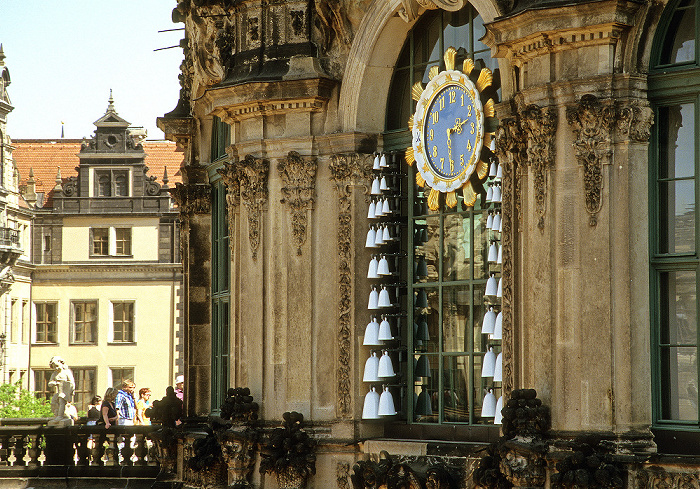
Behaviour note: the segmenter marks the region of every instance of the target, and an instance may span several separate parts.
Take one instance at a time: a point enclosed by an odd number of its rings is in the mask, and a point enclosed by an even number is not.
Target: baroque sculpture
[[[48,422],[48,426],[55,426],[60,427],[73,425],[73,419],[66,414],[66,404],[72,403],[75,384],[73,373],[68,367],[63,359],[57,355],[51,358],[49,365],[54,370],[48,383],[49,387],[54,389],[54,393],[51,401],[51,407],[54,418]]]

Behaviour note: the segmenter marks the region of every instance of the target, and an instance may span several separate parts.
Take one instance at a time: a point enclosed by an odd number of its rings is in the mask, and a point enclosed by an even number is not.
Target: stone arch
[[[357,31],[351,47],[339,100],[341,125],[344,132],[355,131],[373,133],[381,133],[384,129],[386,104],[394,66],[409,32],[417,20],[407,23],[399,17],[398,12],[402,5],[401,0],[374,0],[368,9]],[[490,22],[499,14],[496,4],[490,0],[472,0],[471,3],[485,22]]]

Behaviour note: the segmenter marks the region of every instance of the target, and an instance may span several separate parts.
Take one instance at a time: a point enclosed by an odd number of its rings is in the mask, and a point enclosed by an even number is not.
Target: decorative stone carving
[[[257,253],[260,242],[260,222],[263,210],[268,198],[268,184],[269,162],[262,158],[257,158],[251,155],[247,155],[244,159],[233,164],[240,184],[240,195],[248,213],[249,238],[253,259],[257,259]]]
[[[594,487],[602,489],[614,489],[624,487],[624,482],[627,478],[625,472],[624,465],[614,460],[613,456],[603,450],[597,450],[587,443],[573,442],[557,444],[559,449],[569,444],[567,455],[557,461],[555,465],[557,472],[550,475],[550,484],[552,488],[587,487]]]
[[[297,255],[302,255],[302,247],[306,241],[308,222],[308,211],[313,209],[315,189],[315,179],[317,168],[317,162],[315,157],[303,157],[295,151],[291,151],[286,158],[279,162],[278,169],[283,182],[281,190],[283,197],[280,202],[289,206],[292,217],[292,236],[297,249]]]
[[[658,467],[647,467],[637,473],[636,481],[638,489],[664,489],[668,488],[683,489],[700,489],[700,475],[697,471],[685,472],[670,472]]]
[[[186,216],[194,214],[208,214],[211,210],[211,189],[210,185],[204,184],[184,184],[176,182],[175,187],[168,189],[179,208],[181,218],[186,218]]]
[[[280,489],[300,489],[306,486],[306,482],[310,476],[315,474],[315,465],[316,457],[314,453],[315,441],[311,439],[303,428],[303,414],[296,412],[286,412],[282,415],[284,420],[282,428],[276,428],[270,435],[268,443],[264,446],[261,452],[260,474],[275,473],[277,480],[277,484]]]
[[[583,167],[584,177],[584,194],[586,210],[589,214],[589,224],[594,227],[597,222],[596,216],[602,205],[602,194],[603,178],[602,169],[604,163],[609,163],[612,154],[611,143],[611,131],[615,121],[615,110],[611,103],[602,103],[593,95],[588,94],[583,96],[577,106],[567,108],[567,122],[572,126],[576,139],[573,144],[576,150],[576,155],[579,162]]]
[[[63,195],[66,197],[70,197],[77,196],[78,190],[78,186],[77,177],[71,176],[66,179],[66,181],[63,185]]]
[[[161,189],[161,185],[157,181],[155,176],[147,176],[144,181],[144,188],[145,194],[151,196],[155,196],[159,194]],[[65,185],[64,187],[64,195],[65,193]]]
[[[228,487],[237,488],[245,488],[252,487],[251,480],[256,461],[256,439],[245,430],[238,427],[234,427],[219,436],[222,452],[222,456],[228,468]]]
[[[226,162],[223,168],[217,169],[217,173],[221,175],[227,190],[226,195],[226,202],[228,225],[229,232],[230,234],[234,232],[235,218],[239,211],[240,201],[240,183],[238,177],[236,165]],[[235,245],[235,240],[230,238],[229,239],[229,245],[232,252]]]
[[[315,0],[315,10],[320,23],[323,39],[323,46],[324,50],[328,50],[334,38],[338,39],[344,45],[349,46],[352,41],[352,29],[346,13],[343,0]]]
[[[400,16],[406,23],[413,22],[418,17],[419,11],[422,8],[430,10],[437,9],[441,9],[449,11],[456,11],[461,9],[464,5],[464,0],[401,0],[401,7],[399,11]]]
[[[350,467],[349,463],[345,462],[338,462],[336,466],[336,473],[338,489],[350,489],[350,485],[348,481]]]
[[[511,442],[506,442],[507,447],[504,452],[500,462],[500,469],[504,476],[516,487],[532,488],[539,487],[544,487],[546,480],[546,461],[543,453],[533,449],[526,443]]]
[[[218,83],[224,78],[225,72],[221,62],[219,46],[216,41],[217,34],[222,26],[219,18],[212,14],[224,14],[223,9],[216,9],[216,12],[197,12],[196,8],[191,10],[185,21],[186,29],[189,35],[187,36],[189,57],[192,63],[193,74],[191,92],[192,97],[196,98],[201,96],[205,89]]]
[[[632,142],[647,143],[650,137],[650,130],[654,120],[653,110],[647,105],[640,103],[624,102],[617,105],[617,126],[619,133],[621,139],[626,139]]]
[[[352,298],[353,269],[352,252],[353,248],[352,209],[351,188],[360,185],[367,186],[371,176],[371,161],[372,155],[364,154],[345,154],[341,155],[333,155],[329,166],[339,195],[338,202],[338,273],[339,293],[338,314],[339,318],[337,368],[337,417],[346,418],[352,416],[351,373],[352,369],[350,360],[351,350]]]
[[[544,229],[544,216],[546,212],[547,185],[548,171],[554,163],[554,145],[557,117],[554,108],[543,108],[533,104],[526,107],[519,112],[521,126],[527,137],[527,160],[533,171],[536,210],[538,217],[538,229]]]
[[[398,457],[382,452],[378,461],[359,461],[353,466],[352,483],[354,489],[377,489],[381,488],[392,489],[456,489],[461,478],[456,467],[445,465],[433,457]]]

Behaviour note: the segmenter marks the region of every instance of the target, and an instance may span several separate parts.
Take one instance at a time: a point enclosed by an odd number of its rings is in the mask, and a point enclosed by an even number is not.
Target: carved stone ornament
[[[211,187],[207,184],[184,184],[176,182],[175,187],[168,190],[174,199],[179,209],[181,217],[185,217],[192,214],[206,214],[210,212],[211,208]]]
[[[348,47],[352,41],[352,30],[343,1],[341,0],[315,0],[315,11],[320,23],[323,39],[323,48],[325,52],[329,49],[334,38]]]
[[[223,459],[226,464],[228,471],[228,487],[243,488],[252,487],[251,480],[256,462],[256,450],[257,444],[255,438],[248,435],[245,430],[239,427],[235,427],[226,431],[220,435],[221,451]]]
[[[348,462],[337,462],[336,469],[336,474],[338,489],[350,489],[349,479],[350,466]]]
[[[420,8],[431,10],[440,9],[448,11],[456,11],[461,9],[465,5],[464,0],[401,0],[401,7],[399,11],[400,17],[407,23],[412,22],[418,17]]]
[[[352,186],[364,186],[366,189],[372,173],[372,154],[353,154],[332,155],[329,167],[338,192],[338,275],[339,293],[338,314],[339,318],[337,368],[337,417],[346,419],[352,415],[351,350],[352,302],[353,265],[352,216]]]
[[[291,151],[286,158],[278,162],[278,168],[283,184],[281,190],[283,197],[280,202],[289,206],[292,217],[292,236],[297,249],[297,255],[302,255],[302,247],[306,241],[308,222],[308,211],[313,208],[315,197],[315,180],[317,168],[316,157],[303,157],[295,151]]]
[[[260,242],[260,230],[261,226],[260,222],[263,209],[268,199],[268,186],[269,162],[262,158],[257,158],[251,155],[247,155],[244,159],[233,164],[236,169],[240,186],[240,195],[244,205],[248,212],[249,239],[252,252],[253,259],[257,259],[257,252]]]
[[[582,97],[578,105],[567,108],[567,121],[572,127],[576,139],[573,144],[576,150],[576,157],[583,168],[584,178],[584,194],[586,210],[589,214],[589,224],[594,227],[597,222],[596,216],[602,207],[603,164],[609,163],[612,154],[611,141],[611,133],[615,120],[615,110],[611,103],[602,103],[593,95],[587,94]]]
[[[189,48],[187,57],[191,60],[193,73],[191,91],[192,98],[198,98],[203,94],[205,89],[220,82],[224,78],[225,72],[221,62],[221,53],[216,41],[217,35],[221,27],[219,18],[216,14],[222,15],[226,13],[221,8],[203,10],[195,7],[187,17],[185,23]]]
[[[619,133],[621,139],[626,139],[632,142],[646,143],[649,140],[651,127],[654,121],[654,117],[653,110],[647,105],[640,103],[634,103],[626,102],[624,103],[619,103],[617,107],[617,125]]]
[[[217,169],[217,173],[221,175],[226,188],[226,202],[228,225],[230,235],[234,232],[235,216],[238,214],[240,205],[240,183],[237,171],[237,167],[229,162],[225,162],[223,168]],[[229,239],[229,245],[232,252],[235,245],[235,239]]]
[[[544,216],[546,212],[547,185],[548,171],[552,166],[554,161],[554,135],[556,130],[557,116],[554,108],[543,108],[536,105],[529,105],[520,111],[520,120],[521,126],[527,137],[527,156],[528,162],[533,172],[536,210],[538,217],[538,229],[544,229]]]
[[[650,467],[638,472],[637,477],[637,488],[640,489],[700,489],[700,475],[697,471],[681,472],[669,472],[659,467]]]
[[[432,457],[404,457],[392,456],[383,451],[378,461],[359,461],[354,466],[351,478],[354,489],[454,489],[460,486],[457,481],[461,478],[456,467],[446,465]]]
[[[537,452],[531,449],[527,443],[522,444],[515,442],[507,442],[506,447],[500,462],[500,469],[504,476],[516,487],[525,487],[532,488],[545,486],[546,478],[546,460],[543,454]]]

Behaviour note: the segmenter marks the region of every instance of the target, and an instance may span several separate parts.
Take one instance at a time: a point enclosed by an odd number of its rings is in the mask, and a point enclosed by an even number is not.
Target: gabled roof
[[[82,139],[60,139],[56,140],[42,139],[20,139],[12,141],[14,160],[20,175],[20,186],[25,186],[32,168],[37,192],[44,192],[44,207],[51,207],[53,190],[56,183],[56,177],[59,166],[64,183],[69,176],[77,176],[76,168],[80,163],[78,156],[81,148]],[[163,175],[167,168],[168,185],[173,188],[176,182],[182,182],[180,167],[183,161],[183,154],[173,142],[160,140],[147,140],[142,143],[146,154],[145,163],[149,169],[147,174],[155,176],[158,183],[163,184]]]
[[[108,127],[127,128],[130,124],[130,123],[118,115],[115,109],[114,104],[114,100],[112,95],[112,91],[110,88],[110,96],[108,102],[108,106],[104,115],[94,122],[94,125],[98,127]]]

